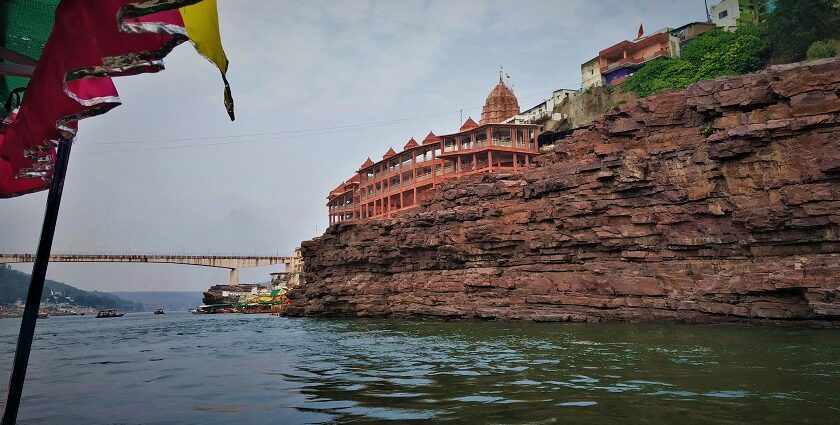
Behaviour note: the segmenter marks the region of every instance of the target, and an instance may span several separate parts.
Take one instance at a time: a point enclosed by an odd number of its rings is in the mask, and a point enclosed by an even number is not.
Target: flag
[[[640,26],[638,30],[637,39],[642,37],[644,34],[643,24],[641,23],[640,22]]]
[[[78,119],[100,115],[119,105],[120,100],[111,77],[132,75],[147,72],[157,72],[164,69],[162,60],[175,46],[190,40],[198,52],[219,68],[224,84],[224,103],[230,118],[234,119],[232,97],[227,79],[228,61],[222,46],[219,31],[216,0],[96,0],[95,5],[89,0],[62,0],[54,7],[55,20],[19,106],[9,113],[0,124],[0,198],[16,196],[49,188],[57,143],[61,140],[75,138]],[[6,38],[27,37],[25,33],[7,34]],[[17,31],[25,31],[27,27],[18,25]],[[42,24],[33,19],[32,27]]]

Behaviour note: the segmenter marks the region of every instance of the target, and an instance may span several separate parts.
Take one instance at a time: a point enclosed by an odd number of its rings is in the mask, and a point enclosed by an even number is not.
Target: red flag
[[[88,0],[62,0],[55,10],[55,23],[18,110],[0,122],[0,198],[17,196],[49,188],[58,143],[63,139],[74,139],[78,120],[104,113],[121,104],[112,77],[159,71],[163,69],[162,59],[177,45],[189,40],[213,62],[224,66],[222,72],[226,71],[227,63],[218,40],[203,40],[205,51],[190,32],[189,24],[201,20],[209,9],[215,15],[215,1],[203,0],[157,0],[153,2],[139,2],[135,0],[98,0],[94,8]],[[214,34],[202,27],[202,37]],[[184,19],[183,10],[193,13]],[[232,101],[228,109],[232,114]]]
[[[642,37],[644,34],[643,24],[641,22],[640,25],[638,32],[637,39]]]

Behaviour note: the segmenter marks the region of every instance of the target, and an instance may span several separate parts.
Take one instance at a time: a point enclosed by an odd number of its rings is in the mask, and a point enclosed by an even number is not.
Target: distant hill
[[[142,304],[121,298],[108,293],[96,291],[85,291],[61,282],[46,280],[42,300],[47,302],[58,303],[66,302],[74,305],[90,307],[99,309],[112,308],[128,311],[142,311]],[[25,301],[30,280],[29,274],[11,269],[8,265],[2,264],[0,268],[0,304],[13,304],[19,299]]]
[[[202,304],[202,291],[144,291],[142,292],[111,292],[112,295],[143,305],[145,310],[152,310],[159,307],[167,311],[184,311]]]

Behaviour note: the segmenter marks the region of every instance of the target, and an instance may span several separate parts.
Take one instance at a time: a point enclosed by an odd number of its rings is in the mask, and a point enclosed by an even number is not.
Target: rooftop
[[[482,111],[480,124],[499,123],[511,117],[520,113],[518,101],[513,92],[505,85],[500,76],[498,83],[488,96]]]

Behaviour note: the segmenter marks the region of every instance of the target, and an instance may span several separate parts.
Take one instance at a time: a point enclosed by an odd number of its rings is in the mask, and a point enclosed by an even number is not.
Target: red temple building
[[[355,176],[340,184],[329,194],[327,204],[330,224],[348,220],[364,220],[374,218],[391,217],[397,212],[416,207],[443,179],[456,178],[477,173],[504,172],[516,171],[529,166],[533,158],[539,151],[537,140],[541,126],[534,124],[502,124],[501,122],[520,113],[518,102],[513,93],[501,80],[489,95],[482,111],[480,125],[469,117],[458,132],[439,136],[430,131],[420,144],[412,137],[399,153],[390,147],[380,161],[374,162],[369,158],[361,165]]]

